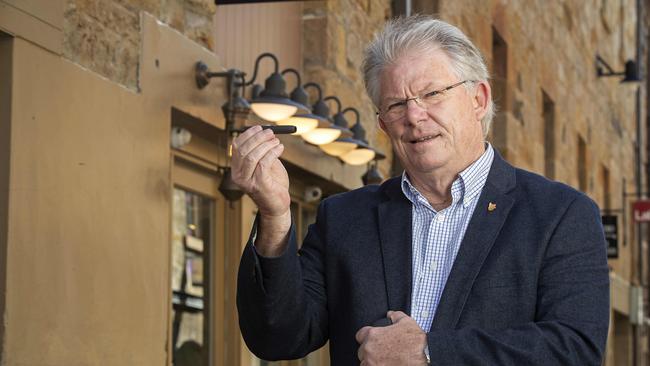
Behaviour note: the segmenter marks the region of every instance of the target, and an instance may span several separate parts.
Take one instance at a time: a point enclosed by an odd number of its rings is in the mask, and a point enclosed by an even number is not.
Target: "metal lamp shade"
[[[376,151],[372,148],[363,140],[354,139],[357,145],[357,148],[346,153],[338,157],[345,163],[353,166],[366,164],[367,163],[374,159],[376,155]]]
[[[347,164],[355,166],[365,164],[374,159],[376,152],[372,149],[366,148],[358,148],[350,151],[338,157]]]
[[[341,136],[341,130],[333,128],[322,128],[320,127],[315,129],[308,132],[302,134],[301,137],[306,141],[314,145],[321,145],[328,144],[334,141]]]
[[[327,120],[317,115],[310,113],[308,114],[300,114],[294,115],[284,120],[276,122],[277,125],[291,125],[296,126],[297,130],[293,135],[301,135],[315,129],[321,125],[325,122],[329,123]]]
[[[298,112],[299,113],[310,113],[310,109],[302,104],[289,99],[285,91],[285,82],[282,76],[276,72],[267,78],[265,84],[265,89],[260,92],[259,95],[255,95],[251,103],[251,108],[256,115],[265,120],[275,122],[286,119]]]
[[[622,83],[637,82],[641,81],[639,76],[637,67],[636,62],[632,60],[628,60],[625,64],[624,79],[620,82]]]
[[[362,181],[364,185],[377,184],[379,184],[383,182],[384,178],[379,171],[376,164],[371,164],[371,166],[369,170],[362,176]]]
[[[350,138],[340,138],[328,144],[320,145],[319,148],[323,151],[329,155],[337,157],[345,154],[357,148],[357,142]]]
[[[273,101],[255,100],[251,102],[251,108],[253,112],[261,118],[268,121],[276,122],[288,118],[296,113],[298,109],[296,106],[284,103],[280,101],[275,100]]]

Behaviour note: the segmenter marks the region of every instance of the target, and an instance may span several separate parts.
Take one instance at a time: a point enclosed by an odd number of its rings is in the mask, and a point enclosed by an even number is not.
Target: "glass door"
[[[174,188],[173,192],[172,239],[172,318],[173,366],[207,366],[209,361],[209,342],[210,338],[209,325],[209,308],[210,248],[213,241],[214,213],[214,200],[196,193],[180,188]]]
[[[217,189],[221,177],[215,168],[199,164],[176,152],[174,159],[172,174],[174,185],[171,194],[171,213],[170,274],[171,297],[170,318],[170,350],[173,366],[213,366],[226,364],[226,333],[231,327],[225,326],[229,320],[225,317],[228,301],[226,279],[226,257],[233,254],[225,248],[227,233],[227,226],[233,224],[226,213],[226,202]]]

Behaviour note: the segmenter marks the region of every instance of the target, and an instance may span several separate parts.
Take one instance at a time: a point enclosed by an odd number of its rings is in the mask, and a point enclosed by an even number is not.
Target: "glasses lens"
[[[392,107],[385,111],[379,114],[385,122],[393,122],[402,118],[405,116],[406,108],[403,106],[392,106]]]

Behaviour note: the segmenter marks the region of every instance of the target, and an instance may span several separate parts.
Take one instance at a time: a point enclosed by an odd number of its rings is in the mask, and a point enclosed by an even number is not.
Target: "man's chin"
[[[440,171],[443,167],[447,165],[447,160],[439,159],[423,159],[425,160],[410,161],[406,169],[410,174],[424,174],[435,173],[436,171]]]

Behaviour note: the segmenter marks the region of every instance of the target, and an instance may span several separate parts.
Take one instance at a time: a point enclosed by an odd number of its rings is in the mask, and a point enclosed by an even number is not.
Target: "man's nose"
[[[426,119],[427,112],[427,108],[423,106],[419,98],[410,98],[406,103],[406,111],[407,121],[411,123],[416,123],[421,120]]]

